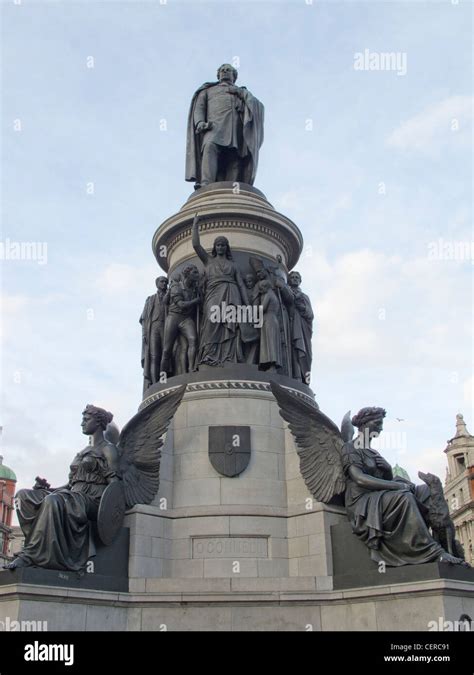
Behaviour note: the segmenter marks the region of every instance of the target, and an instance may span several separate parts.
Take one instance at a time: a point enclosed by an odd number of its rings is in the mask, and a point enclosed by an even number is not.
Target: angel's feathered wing
[[[271,388],[280,408],[280,414],[288,423],[296,442],[297,450],[300,460],[300,470],[307,487],[316,500],[328,503],[332,498],[345,490],[345,482],[342,464],[341,452],[344,442],[338,427],[326,416],[315,408],[275,382],[271,382]]]
[[[344,442],[350,442],[354,436],[355,428],[352,423],[351,418],[351,411],[348,411],[343,418],[341,425],[341,434]]]
[[[156,494],[159,486],[159,477],[161,453],[161,448],[163,444],[163,437],[180,403],[186,389],[186,385],[182,385],[135,415],[124,427],[120,435],[119,448],[121,452],[120,459],[120,465],[127,509],[139,503],[146,504],[150,503]]]

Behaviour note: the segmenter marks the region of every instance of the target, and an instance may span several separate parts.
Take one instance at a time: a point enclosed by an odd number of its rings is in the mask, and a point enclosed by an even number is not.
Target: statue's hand
[[[397,476],[394,480],[387,482],[392,486],[391,489],[402,492],[410,492],[414,494],[416,487],[413,483],[405,480],[399,480]]]
[[[303,297],[302,298],[302,293],[297,290],[296,291],[292,289],[293,293],[295,297],[295,305],[297,309],[302,310],[306,309],[305,301]]]
[[[239,98],[243,98],[243,94],[242,90],[239,87],[232,85],[231,84],[228,88],[228,92],[239,97]]]
[[[406,479],[399,476],[397,476],[393,479],[400,484],[402,490],[404,488],[414,493],[415,493],[416,487],[417,486],[410,481]]]
[[[212,128],[212,123],[210,122],[206,122],[200,121],[196,126],[196,132],[200,134]]]

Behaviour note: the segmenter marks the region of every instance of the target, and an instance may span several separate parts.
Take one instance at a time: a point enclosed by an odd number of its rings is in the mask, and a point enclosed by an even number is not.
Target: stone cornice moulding
[[[303,237],[297,225],[287,217],[274,209],[261,192],[249,186],[242,186],[241,190],[235,193],[229,184],[216,184],[198,191],[191,196],[179,212],[166,219],[155,232],[152,243],[153,252],[160,266],[167,272],[170,266],[170,257],[179,245],[191,240],[191,228],[195,214],[199,212],[200,222],[200,232],[204,237],[211,232],[228,231],[230,235],[239,230],[254,234],[277,245],[282,249],[288,269],[292,269],[296,264],[303,248]],[[162,247],[166,247],[166,256],[158,254]],[[263,245],[260,249],[260,254],[265,255]],[[182,261],[173,261],[172,268]],[[233,245],[232,240],[230,245],[239,250],[238,246]]]
[[[183,401],[189,398],[189,394],[207,392],[229,390],[229,391],[242,392],[256,391],[268,394],[273,398],[269,382],[250,381],[242,380],[216,380],[214,381],[207,381],[188,383],[184,394]],[[158,400],[171,392],[177,386],[171,386],[154,393],[144,399],[140,405],[138,410],[143,410],[153,402]],[[308,395],[296,389],[286,386],[284,387],[317,409],[319,408],[315,400]]]

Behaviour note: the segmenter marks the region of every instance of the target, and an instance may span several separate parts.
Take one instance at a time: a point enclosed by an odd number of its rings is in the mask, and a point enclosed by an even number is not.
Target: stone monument
[[[226,63],[218,69],[218,82],[205,83],[193,96],[188,119],[186,180],[195,182],[195,190],[179,210],[158,226],[152,241],[154,256],[167,279],[157,278],[158,293],[147,300],[141,319],[144,390],[139,416],[182,388],[182,395],[161,450],[158,491],[148,504],[136,500],[124,517],[129,539],[125,579],[64,576],[52,570],[19,569],[0,573],[0,600],[11,617],[48,620],[49,630],[123,629],[128,630],[427,630],[429,622],[441,617],[455,621],[463,614],[474,616],[474,575],[470,569],[440,561],[436,546],[423,529],[424,542],[430,553],[425,563],[382,569],[351,530],[359,514],[344,507],[344,479],[338,474],[331,489],[322,489],[312,471],[312,457],[302,460],[306,447],[285,412],[285,400],[304,412],[305,420],[322,419],[309,373],[315,360],[311,343],[316,302],[303,292],[305,279],[295,270],[304,242],[296,223],[275,209],[254,183],[263,135],[263,104],[245,88],[236,86],[237,71]],[[97,565],[109,570],[104,551],[97,552]],[[345,436],[347,424],[340,429],[329,420],[334,433]],[[422,527],[418,511],[411,516]],[[388,478],[390,467],[381,468]]]

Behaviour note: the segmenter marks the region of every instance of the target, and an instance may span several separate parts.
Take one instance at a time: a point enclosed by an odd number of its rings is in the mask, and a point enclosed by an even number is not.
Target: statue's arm
[[[350,477],[358,486],[368,490],[403,490],[404,488],[397,482],[390,480],[385,480],[376,478],[365,473],[358,467],[354,465],[349,468],[348,472]]]
[[[253,118],[253,114],[257,100],[247,88],[243,87],[236,87],[236,93],[238,97],[243,103],[246,107],[248,116],[250,122]]]
[[[175,304],[179,309],[184,310],[189,308],[198,304],[200,299],[198,294],[196,297],[190,300],[186,300],[179,298],[175,300]]]
[[[303,316],[307,321],[313,321],[314,319],[314,313],[310,302],[308,299]]]
[[[231,92],[238,96],[242,101],[246,102],[252,98],[251,94],[246,87],[242,87],[236,86],[234,84],[234,87]]]
[[[142,328],[143,326],[143,322],[144,322],[147,311],[148,305],[148,297],[147,300],[145,302],[143,310],[139,319],[139,323],[142,324]]]
[[[200,243],[199,228],[199,219],[198,214],[196,214],[193,222],[192,231],[192,244],[194,249],[196,253],[203,263],[205,265],[207,265],[209,257],[206,251]]]
[[[280,297],[287,310],[290,320],[293,320],[294,316],[295,308],[295,300],[293,292],[287,284],[285,284],[283,280],[279,278],[276,278],[275,286],[279,289],[280,293]]]
[[[197,96],[194,108],[193,117],[194,128],[197,130],[198,125],[201,123],[206,123],[207,111],[207,90],[203,89]]]
[[[70,487],[70,483],[67,483],[67,484],[57,487],[51,489],[51,492],[57,492],[71,488]]]
[[[283,280],[278,278],[275,284],[277,288],[279,288],[282,300],[287,307],[290,308],[294,306],[295,301],[293,293],[286,283],[285,285]]]
[[[298,310],[303,318],[308,321],[313,321],[314,315],[309,297],[302,293],[295,297],[295,305]]]

